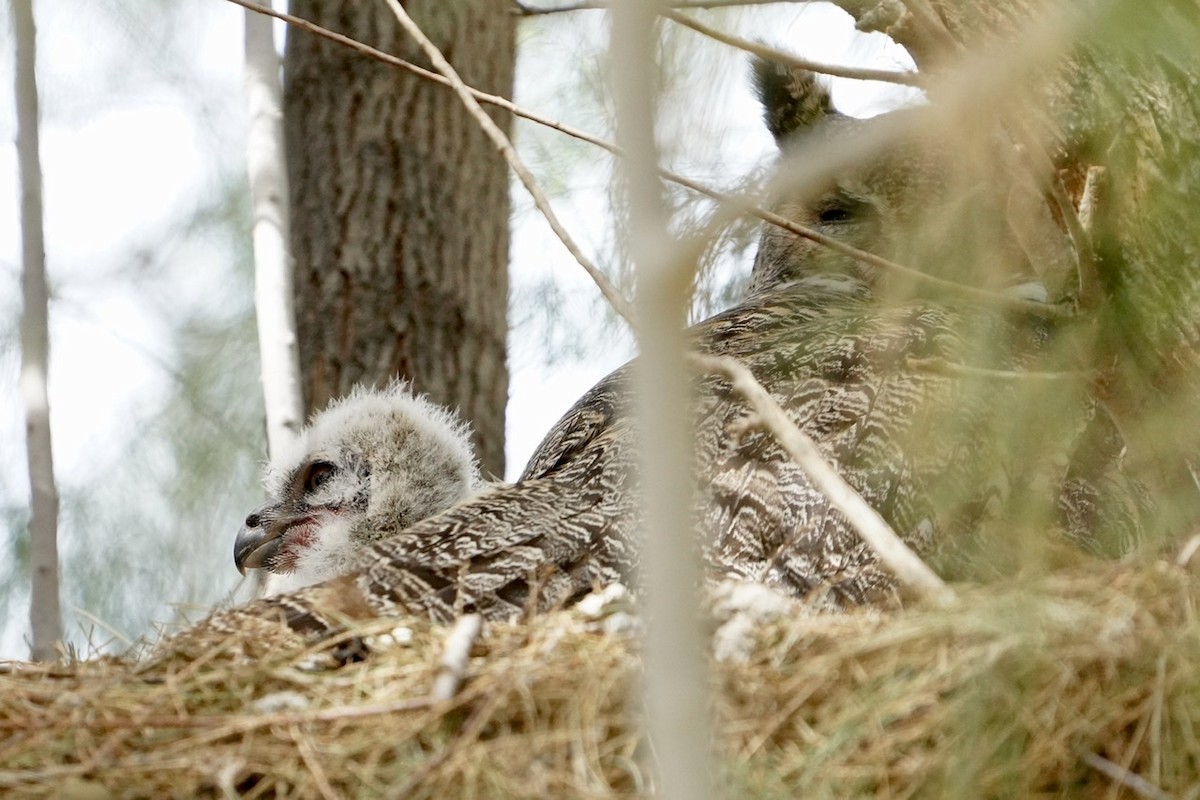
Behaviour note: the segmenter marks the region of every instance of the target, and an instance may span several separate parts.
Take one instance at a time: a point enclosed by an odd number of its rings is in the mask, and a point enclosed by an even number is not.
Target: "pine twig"
[[[709,766],[714,756],[706,637],[692,597],[704,574],[693,525],[693,433],[688,420],[690,377],[686,362],[684,328],[695,262],[692,247],[682,246],[670,232],[662,185],[656,174],[660,156],[654,134],[661,83],[657,74],[658,38],[654,16],[664,8],[664,0],[614,0],[609,37],[609,71],[618,140],[627,154],[621,163],[629,221],[624,238],[637,275],[637,309],[644,324],[638,338],[640,353],[634,368],[636,414],[642,429],[637,442],[643,510],[640,570],[649,584],[645,600],[644,669],[640,687],[650,745],[655,753],[659,783],[654,794],[661,800],[709,800],[719,795]]]

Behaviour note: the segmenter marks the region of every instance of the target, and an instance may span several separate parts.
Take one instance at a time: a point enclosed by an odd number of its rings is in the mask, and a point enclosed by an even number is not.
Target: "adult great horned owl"
[[[264,588],[269,596],[331,579],[352,569],[354,559],[369,544],[447,508],[481,490],[482,482],[469,440],[469,428],[452,413],[413,393],[409,385],[398,381],[381,391],[357,387],[352,394],[316,415],[288,450],[276,456],[266,472],[265,488],[271,500],[249,514],[235,541],[234,558],[237,569],[262,568],[269,572]]]
[[[691,328],[693,350],[739,359],[849,482],[920,553],[955,552],[986,536],[1024,530],[1106,552],[1127,550],[1139,531],[1137,492],[1120,471],[1121,438],[1074,368],[1070,328],[1033,309],[931,291],[920,281],[904,281],[782,228],[769,228],[763,235],[749,294],[742,303]],[[585,394],[546,437],[518,480],[406,527],[382,522],[348,574],[325,586],[262,602],[253,613],[282,614],[294,630],[320,631],[332,618],[410,612],[444,620],[469,609],[497,620],[572,600],[602,583],[636,580],[641,525],[631,371],[626,365]],[[1051,298],[1061,297],[1066,236],[1057,225],[1039,196],[1006,159],[991,161],[1000,177],[982,183],[954,152],[942,159],[936,138],[902,143],[807,194],[781,198],[778,210],[832,238],[998,294],[1013,284],[1039,282]],[[873,602],[894,596],[894,582],[839,512],[767,433],[733,434],[747,409],[722,377],[699,376],[694,407],[697,533],[712,575],[757,580],[799,597],[819,591],[840,604]],[[763,64],[757,74],[769,124],[785,152],[800,138],[838,136],[865,123],[832,116],[827,94],[810,76]],[[1027,229],[1015,234],[1012,207]]]

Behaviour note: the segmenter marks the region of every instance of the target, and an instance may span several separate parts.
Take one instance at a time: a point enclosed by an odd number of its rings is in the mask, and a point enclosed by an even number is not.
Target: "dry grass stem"
[[[1128,788],[1138,796],[1150,800],[1171,800],[1171,797],[1145,779],[1094,753],[1086,752],[1080,755],[1081,760],[1113,781],[1115,786]]]
[[[754,625],[745,659],[712,664],[718,757],[727,796],[841,798],[958,800],[1043,796],[1071,798],[1134,797],[1138,786],[1182,799],[1200,790],[1195,764],[1200,762],[1200,673],[1200,635],[1192,616],[1200,598],[1200,577],[1163,561],[1134,566],[1089,562],[1051,576],[956,587],[961,601],[947,608],[917,605],[895,612],[818,613],[794,600],[785,613]],[[276,651],[254,662],[231,657],[224,636],[212,640],[204,668],[164,661],[154,669],[111,658],[60,665],[26,664],[0,675],[0,783],[11,796],[223,796],[222,785],[249,797],[646,797],[649,764],[640,711],[628,703],[642,665],[638,636],[606,632],[604,622],[570,610],[490,627],[477,639],[459,691],[449,703],[430,704],[425,694],[437,670],[446,632],[420,620],[381,620],[354,632],[365,639],[404,624],[413,639],[374,646],[366,660],[334,669],[312,665],[313,647]],[[89,757],[115,729],[128,732],[101,762]]]

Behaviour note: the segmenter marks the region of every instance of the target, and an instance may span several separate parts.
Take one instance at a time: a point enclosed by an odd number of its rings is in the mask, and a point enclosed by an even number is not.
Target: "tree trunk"
[[[472,424],[482,468],[502,476],[505,403],[507,399],[506,336],[507,330],[508,176],[503,162],[451,91],[295,29],[289,33],[285,59],[285,114],[296,273],[300,355],[308,409],[318,408],[358,383],[379,384],[401,374],[437,402],[458,408]],[[405,6],[470,85],[503,96],[511,96],[515,58],[515,17],[501,0],[421,0]],[[294,0],[292,13],[424,66],[425,58],[400,32],[392,14],[383,2]],[[508,116],[491,109],[501,127],[508,127]]]
[[[247,9],[245,25],[245,62],[244,83],[248,112],[247,161],[252,202],[255,263],[255,299],[269,455],[274,458],[298,435],[304,423],[297,346],[293,263],[289,249],[290,232],[279,59],[273,36],[273,19]]]
[[[54,477],[47,386],[48,358],[48,292],[46,279],[38,121],[38,101],[35,73],[35,30],[31,0],[13,0],[12,5],[16,44],[15,92],[17,103],[17,145],[21,186],[23,316],[21,330],[22,363],[21,388],[26,414],[27,454],[31,491],[31,516],[29,526],[29,557],[31,577],[30,616],[32,640],[31,655],[34,660],[50,660],[56,657],[56,645],[62,639],[57,542],[58,497]]]

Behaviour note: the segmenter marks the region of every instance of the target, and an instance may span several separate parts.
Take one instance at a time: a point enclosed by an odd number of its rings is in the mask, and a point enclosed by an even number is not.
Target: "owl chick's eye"
[[[307,470],[304,480],[304,491],[307,493],[315,492],[323,486],[335,472],[337,468],[334,464],[326,461],[318,461],[312,463]]]

